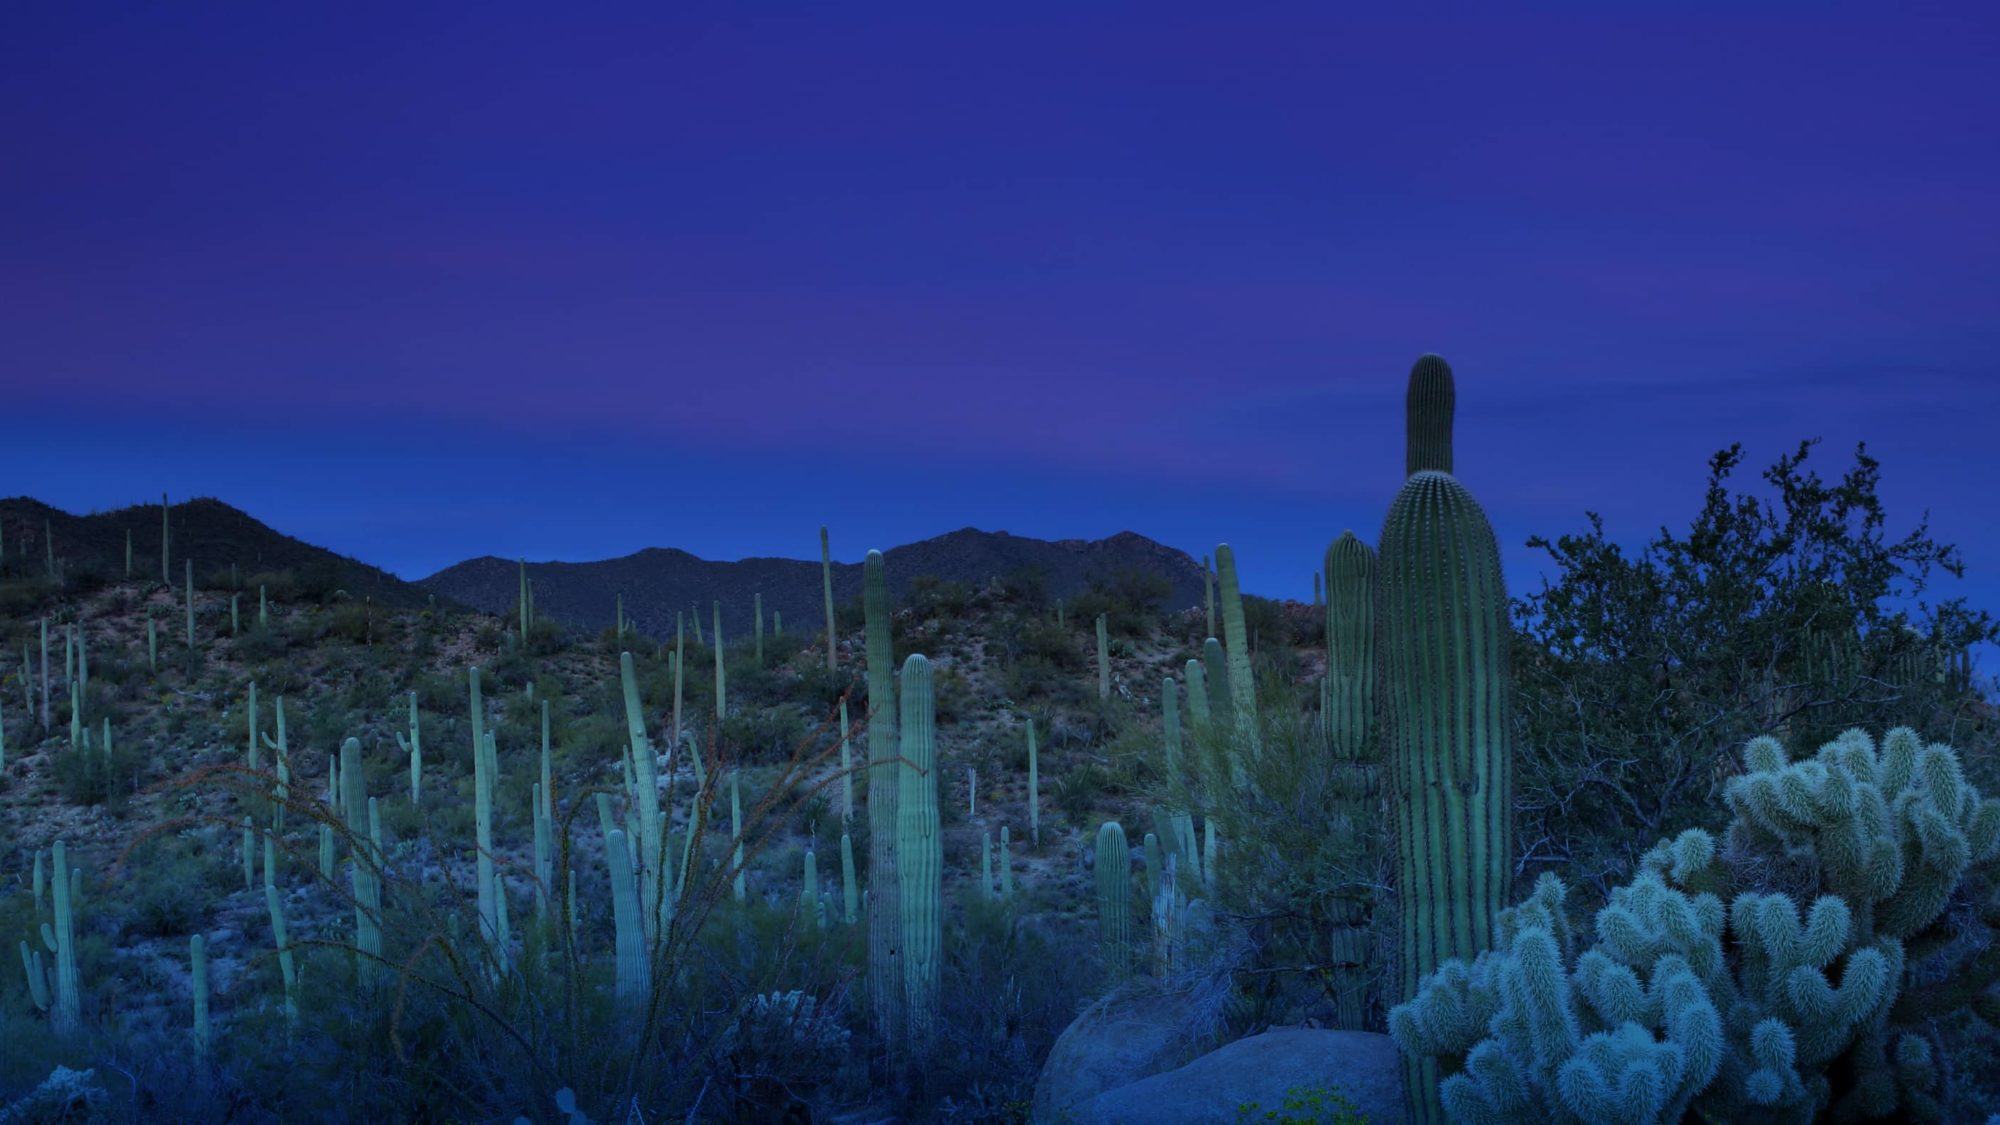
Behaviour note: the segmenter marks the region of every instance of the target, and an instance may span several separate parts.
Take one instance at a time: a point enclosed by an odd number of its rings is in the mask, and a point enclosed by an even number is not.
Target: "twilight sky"
[[[1372,539],[1401,475],[1402,379],[1417,353],[1441,352],[1459,372],[1458,470],[1495,519],[1517,591],[1534,579],[1527,535],[1573,529],[1594,508],[1627,540],[1693,514],[1707,453],[1740,439],[1759,467],[1800,437],[1824,437],[1829,470],[1863,437],[1880,456],[1899,528],[1928,508],[1974,569],[1957,590],[2000,608],[2000,10],[1987,3],[1896,16],[1887,5],[1558,3],[1504,18],[1390,21],[1304,6],[1012,6],[984,20],[943,4],[860,17],[821,7],[644,5],[561,19],[543,4],[413,13],[410,5],[270,6],[44,5],[0,13],[0,486],[84,511],[158,496],[217,495],[290,532],[415,577],[475,553],[583,560],[668,544],[711,557],[814,554],[823,522],[841,559],[970,524],[1056,538],[1135,530],[1196,553],[1233,541],[1252,590],[1302,597],[1325,542],[1350,525]]]

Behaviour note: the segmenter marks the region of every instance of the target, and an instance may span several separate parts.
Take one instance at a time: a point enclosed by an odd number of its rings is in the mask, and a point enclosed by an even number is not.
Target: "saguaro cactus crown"
[[[1417,360],[1410,372],[1406,397],[1406,476],[1427,470],[1453,472],[1453,428],[1455,408],[1455,383],[1451,368],[1441,357],[1428,353]]]
[[[1384,759],[1397,827],[1400,918],[1398,999],[1414,995],[1420,981],[1448,959],[1473,957],[1487,948],[1512,875],[1513,768],[1509,717],[1507,604],[1495,537],[1483,512],[1462,485],[1447,473],[1423,470],[1407,479],[1384,522],[1379,563],[1380,652]],[[1414,1113],[1421,1120],[1441,1119],[1435,1059],[1407,1058]]]

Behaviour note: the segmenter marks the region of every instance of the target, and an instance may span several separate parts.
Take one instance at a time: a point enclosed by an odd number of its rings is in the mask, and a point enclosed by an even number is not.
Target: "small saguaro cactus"
[[[843,888],[843,919],[846,924],[853,925],[857,920],[859,901],[859,893],[857,887],[854,856],[851,835],[843,830],[841,835],[840,848]]]
[[[1181,760],[1181,726],[1178,699],[1178,686],[1173,677],[1163,677],[1161,697],[1162,717],[1162,759],[1169,785],[1177,786],[1180,780]]]
[[[192,1038],[196,1056],[206,1056],[209,1052],[211,1041],[209,1009],[209,982],[208,965],[203,935],[198,933],[190,936],[189,942],[191,987],[193,1011]]]
[[[1039,846],[1039,773],[1038,750],[1033,717],[1028,717],[1026,724],[1028,768],[1029,812],[1032,845]]]
[[[764,660],[764,616],[760,592],[753,592],[754,640],[753,656],[757,666],[762,667]]]
[[[192,560],[185,560],[185,569],[184,601],[186,618],[186,641],[190,656],[196,650],[195,632],[195,617],[194,596],[192,580]]]
[[[1233,729],[1235,723],[1234,710],[1230,695],[1228,663],[1222,642],[1212,635],[1204,639],[1202,653],[1206,691],[1211,721],[1226,729]]]
[[[1197,732],[1206,729],[1211,721],[1209,697],[1204,666],[1198,659],[1190,659],[1183,665],[1187,687],[1187,702],[1190,720]]]
[[[1451,367],[1440,357],[1430,353],[1417,359],[1410,372],[1406,396],[1406,476],[1428,469],[1448,473],[1454,472],[1452,443],[1455,406],[1455,384]]]
[[[343,805],[348,831],[355,842],[350,857],[350,879],[354,898],[357,978],[365,984],[375,980],[383,951],[383,937],[380,922],[382,907],[380,836],[378,817],[366,792],[359,740],[351,737],[343,741],[340,752]]]
[[[712,606],[712,629],[714,660],[715,692],[715,716],[719,727],[726,714],[726,675],[724,659],[725,648],[720,613],[719,601],[715,601]]]
[[[740,904],[746,901],[747,889],[742,838],[742,812],[740,796],[740,775],[732,770],[730,777],[731,838],[733,847],[732,864],[733,875],[732,894],[735,901]]]
[[[912,1046],[920,1053],[928,1047],[933,1036],[942,964],[942,843],[939,828],[937,761],[932,674],[927,658],[913,653],[904,663],[901,680],[900,736],[903,762],[901,771],[896,844],[907,1021]]]
[[[1106,614],[1099,613],[1095,622],[1095,631],[1097,650],[1098,694],[1100,702],[1108,701],[1110,694],[1110,672]]]
[[[998,862],[999,866],[1000,892],[1003,900],[1012,900],[1014,885],[1011,858],[1011,846],[1010,827],[1003,824],[1000,829]]]
[[[1205,635],[1209,637],[1216,636],[1217,630],[1214,576],[1210,556],[1204,555],[1202,559],[1202,566],[1204,579]]]
[[[632,866],[630,848],[626,835],[622,830],[614,828],[607,831],[604,850],[610,878],[615,940],[615,995],[621,1003],[629,1007],[642,1001],[649,989],[650,969],[642,923],[643,911],[638,883]]]
[[[1252,760],[1262,756],[1255,688],[1250,655],[1250,649],[1233,549],[1227,544],[1219,544],[1215,555],[1220,584],[1227,659],[1228,686],[1235,729],[1238,737],[1249,749]]]
[[[408,694],[408,736],[396,731],[395,736],[399,747],[409,760],[409,767],[411,802],[413,806],[420,804],[423,761],[417,693],[413,691]]]
[[[1095,871],[1101,949],[1108,971],[1115,977],[1123,975],[1129,968],[1132,951],[1130,925],[1131,903],[1130,851],[1122,827],[1115,821],[1108,821],[1100,827],[1096,842]]]

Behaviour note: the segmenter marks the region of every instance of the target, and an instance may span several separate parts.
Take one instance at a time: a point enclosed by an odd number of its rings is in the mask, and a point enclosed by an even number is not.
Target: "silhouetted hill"
[[[824,627],[820,563],[815,559],[754,558],[731,562],[705,560],[679,549],[649,548],[624,557],[584,563],[552,562],[528,563],[538,615],[593,630],[614,623],[616,598],[623,594],[626,610],[641,631],[658,637],[672,633],[676,612],[700,607],[706,629],[712,603],[721,602],[726,635],[742,637],[751,626],[753,595],[761,593],[766,614],[782,613],[788,629],[820,632]],[[1027,572],[1038,573],[1048,598],[1067,598],[1087,589],[1091,582],[1133,572],[1165,578],[1172,590],[1163,607],[1173,611],[1203,604],[1202,565],[1185,553],[1128,531],[1100,540],[1044,540],[968,528],[884,551],[892,593],[901,596],[915,577],[926,576],[973,586]],[[489,556],[463,561],[416,583],[444,597],[495,613],[513,613],[519,588],[518,562]],[[833,586],[837,605],[859,596],[864,575],[860,563],[834,563]]]
[[[286,571],[301,585],[343,590],[356,599],[367,597],[388,605],[419,606],[427,602],[429,593],[378,568],[283,534],[240,510],[213,498],[199,498],[170,505],[170,566],[172,582],[181,583],[186,560],[194,563],[196,583],[206,586],[234,564],[246,585],[258,573]],[[134,576],[160,578],[161,508],[155,503],[77,516],[29,497],[0,498],[0,533],[4,533],[5,562],[10,570],[35,572],[46,566],[51,539],[54,554],[72,575],[95,573],[113,577],[124,575],[127,532],[131,534]]]

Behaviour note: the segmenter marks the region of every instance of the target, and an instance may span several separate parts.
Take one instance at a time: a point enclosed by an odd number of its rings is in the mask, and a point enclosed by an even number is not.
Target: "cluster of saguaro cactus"
[[[1936,1072],[1927,1065],[1935,1020],[1967,1007],[2000,1010],[2000,959],[1974,952],[2000,934],[2000,806],[1965,780],[1955,751],[1898,728],[1877,744],[1863,732],[1850,730],[1803,761],[1789,762],[1775,739],[1757,738],[1745,750],[1747,772],[1731,780],[1724,795],[1732,813],[1724,847],[1698,829],[1659,844],[1595,916],[1595,943],[1580,953],[1566,923],[1562,881],[1545,874],[1529,900],[1499,916],[1499,945],[1473,961],[1447,961],[1390,1020],[1403,1050],[1423,1058],[1464,1060],[1439,1088],[1444,1109],[1462,1120],[1630,1121],[1739,1120],[1767,1114],[1790,1120],[1936,1116]],[[1960,917],[1945,914],[1953,900],[1968,906]]]
[[[53,1028],[60,1034],[70,1034],[81,1028],[82,1014],[81,988],[75,934],[75,912],[81,888],[81,871],[68,865],[66,841],[59,839],[54,842],[50,877],[53,905],[53,920],[40,923],[39,934],[46,953],[54,958],[53,974],[41,950],[34,949],[26,940],[19,946],[33,1004],[48,1014]],[[38,911],[43,897],[43,872],[40,853],[35,856],[33,898]]]

